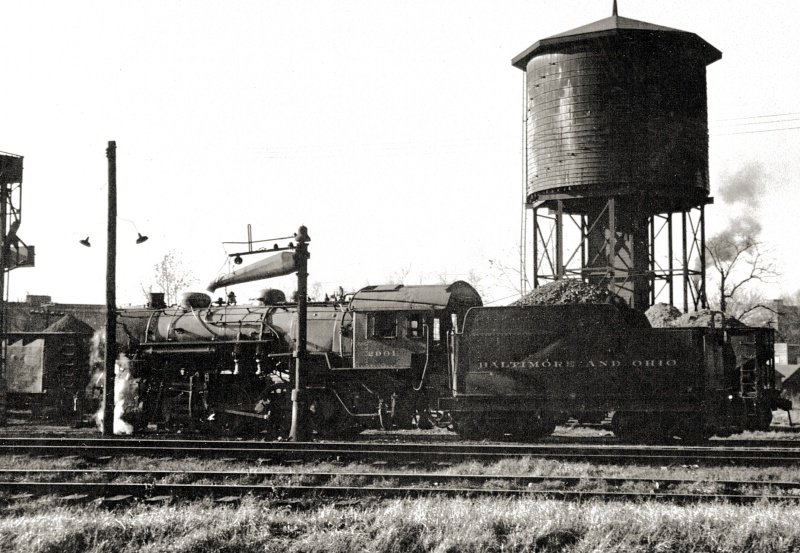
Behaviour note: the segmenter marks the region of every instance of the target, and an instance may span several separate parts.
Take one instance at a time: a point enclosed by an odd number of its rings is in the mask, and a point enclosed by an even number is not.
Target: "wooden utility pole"
[[[106,291],[106,337],[104,373],[104,403],[103,436],[113,436],[115,385],[115,365],[117,353],[116,332],[116,230],[117,206],[116,177],[116,141],[109,141],[107,150],[108,166],[108,205],[107,238]]]

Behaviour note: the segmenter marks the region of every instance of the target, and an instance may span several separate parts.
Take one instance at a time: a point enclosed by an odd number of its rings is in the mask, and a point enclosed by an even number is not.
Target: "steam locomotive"
[[[769,428],[773,409],[788,407],[779,396],[773,362],[773,330],[764,328],[651,328],[646,318],[621,303],[502,307],[484,307],[479,293],[465,281],[442,285],[390,285],[365,287],[348,297],[339,295],[322,302],[287,301],[282,292],[267,289],[253,306],[216,302],[204,293],[185,294],[177,306],[154,305],[118,311],[117,342],[138,385],[141,427],[148,422],[168,419],[177,408],[191,424],[219,435],[256,434],[268,439],[285,437],[298,416],[312,436],[344,437],[368,428],[429,428],[435,425],[448,427],[466,438],[540,439],[569,418],[595,423],[612,414],[613,431],[623,440],[636,442],[699,441],[714,435]],[[275,261],[264,260],[218,280],[210,289],[276,275]],[[304,353],[297,348],[299,340],[306,344]]]

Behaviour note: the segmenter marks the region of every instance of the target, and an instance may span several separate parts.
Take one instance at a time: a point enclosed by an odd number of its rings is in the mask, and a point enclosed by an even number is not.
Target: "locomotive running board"
[[[216,353],[217,349],[216,345],[207,345],[197,344],[193,345],[185,344],[177,344],[171,345],[148,346],[143,348],[144,352],[149,355],[166,353],[173,354],[202,353]]]
[[[263,345],[274,345],[276,340],[233,340],[229,341],[209,342],[196,341],[178,342],[154,342],[142,344],[142,351],[149,355],[162,353],[176,354],[199,353],[215,353],[221,348],[227,347],[232,348],[238,345],[252,346]]]
[[[254,418],[264,420],[268,420],[270,416],[269,414],[263,415],[249,412],[230,409],[223,409],[219,410],[223,413],[239,416]]]

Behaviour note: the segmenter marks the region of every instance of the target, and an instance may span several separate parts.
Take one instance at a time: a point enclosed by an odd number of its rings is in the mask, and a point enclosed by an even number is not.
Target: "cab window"
[[[407,338],[412,339],[420,339],[424,337],[423,322],[422,315],[418,314],[410,314],[407,319],[407,330],[406,334]]]
[[[434,342],[441,342],[441,327],[440,320],[438,317],[433,319],[433,323],[432,338]]]
[[[397,338],[397,323],[396,314],[392,312],[377,312],[367,314],[368,323],[367,328],[368,338]]]

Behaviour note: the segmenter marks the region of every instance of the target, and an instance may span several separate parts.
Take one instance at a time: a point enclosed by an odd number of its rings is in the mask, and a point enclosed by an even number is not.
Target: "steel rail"
[[[697,493],[609,491],[597,490],[548,490],[492,488],[386,486],[263,485],[219,484],[214,485],[182,484],[53,482],[1,482],[2,488],[7,494],[7,500],[27,500],[34,496],[55,496],[66,501],[98,499],[102,502],[112,503],[138,499],[164,501],[210,497],[228,500],[238,500],[246,496],[272,497],[281,499],[310,497],[314,499],[335,497],[356,498],[368,496],[384,498],[403,498],[436,495],[467,497],[488,496],[577,500],[599,499],[608,500],[650,500],[680,502],[706,502],[725,501],[733,503],[750,503],[762,501],[797,502],[800,497],[783,495],[745,494],[701,494]]]
[[[576,436],[566,432],[557,432],[533,443],[515,441],[512,436],[507,440],[482,441],[478,442],[465,440],[454,433],[418,433],[403,431],[388,430],[384,431],[367,431],[350,438],[353,442],[366,443],[402,443],[433,444],[496,443],[502,445],[552,445],[556,444],[589,445],[626,445],[613,435],[600,435],[596,436],[580,435]],[[767,435],[761,438],[745,438],[737,436],[726,438],[713,438],[697,446],[716,447],[763,447],[800,448],[800,435],[796,438],[774,438]],[[61,431],[40,432],[24,427],[7,427],[0,429],[0,440],[4,438],[13,439],[17,437],[25,438],[34,437],[45,439],[99,439],[99,433],[76,430],[67,428]],[[197,432],[185,434],[175,433],[149,433],[139,434],[126,438],[160,441],[208,440],[212,441],[216,438]],[[800,433],[800,425],[790,430],[777,430],[783,432]],[[679,442],[675,443],[665,445],[680,446]],[[222,438],[226,441],[243,441]]]
[[[755,488],[772,488],[784,490],[798,490],[797,497],[800,498],[800,481],[729,480],[652,477],[620,477],[556,475],[494,474],[472,474],[425,472],[387,472],[381,471],[369,472],[298,470],[189,470],[133,469],[114,470],[81,468],[31,469],[24,468],[0,469],[0,477],[31,476],[63,477],[69,475],[86,475],[105,482],[116,479],[149,477],[148,482],[175,476],[191,479],[214,480],[236,479],[263,480],[279,478],[311,479],[321,481],[344,477],[362,480],[394,480],[407,483],[428,483],[437,484],[454,481],[473,482],[477,485],[493,482],[512,483],[519,486],[526,486],[548,482],[555,482],[572,485],[590,483],[596,484],[603,483],[618,486],[625,484],[647,484],[666,489],[684,485],[705,485],[720,486],[730,490],[747,486]],[[0,485],[14,481],[0,480]]]
[[[413,462],[430,463],[475,460],[487,462],[503,459],[530,457],[578,461],[651,464],[655,463],[708,464],[730,463],[760,465],[800,464],[800,448],[701,446],[690,447],[668,446],[625,446],[613,444],[586,445],[582,444],[440,444],[341,442],[268,442],[181,440],[153,440],[130,438],[40,438],[0,437],[0,454],[59,455],[80,455],[91,457],[126,455],[165,457],[220,457],[240,459],[269,459],[274,462],[321,460],[358,461],[372,460],[403,464]]]

